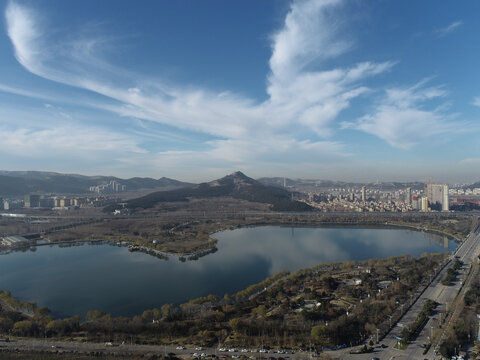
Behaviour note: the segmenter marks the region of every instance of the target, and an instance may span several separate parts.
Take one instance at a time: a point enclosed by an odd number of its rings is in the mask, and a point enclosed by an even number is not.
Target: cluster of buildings
[[[321,193],[309,193],[305,202],[314,207],[322,211],[328,212],[333,211],[360,212],[386,212],[431,211],[449,211],[450,206],[449,199],[449,187],[445,184],[430,184],[425,184],[423,190],[408,188],[402,190],[388,191],[384,191],[376,189],[368,189],[364,186],[360,188],[330,189],[330,191]]]
[[[101,184],[96,186],[90,186],[89,190],[92,192],[106,194],[111,193],[122,192],[126,191],[126,185],[122,185],[122,184],[115,180],[111,180],[111,181],[105,184]]]
[[[58,209],[81,208],[95,207],[104,206],[109,204],[113,201],[107,196],[86,196],[82,197],[76,196],[57,196],[47,195],[29,194],[24,196],[23,201],[18,199],[4,199],[0,198],[0,210],[10,210],[20,208],[41,208]]]

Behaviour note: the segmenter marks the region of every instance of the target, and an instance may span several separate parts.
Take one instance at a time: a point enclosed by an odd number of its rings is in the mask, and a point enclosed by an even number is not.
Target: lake
[[[292,271],[328,262],[352,260],[362,260],[408,254],[419,257],[422,253],[453,251],[458,244],[442,236],[401,229],[373,228],[348,228],[326,227],[322,228],[264,226],[222,231],[213,235],[218,241],[218,251],[194,261],[181,262],[177,257],[171,255],[167,261],[139,252],[130,253],[126,248],[106,244],[63,247],[55,245],[37,247],[35,251],[16,252],[0,255],[0,289],[11,291],[12,295],[23,301],[35,301],[41,306],[48,306],[56,315],[67,316],[78,314],[84,316],[88,310],[98,309],[116,316],[132,316],[166,303],[180,304],[194,298],[211,294],[222,296],[226,293],[232,294],[282,270]]]

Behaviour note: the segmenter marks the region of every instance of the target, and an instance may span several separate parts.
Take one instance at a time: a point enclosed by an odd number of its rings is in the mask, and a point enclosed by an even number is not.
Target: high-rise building
[[[365,186],[362,186],[361,191],[361,198],[362,202],[365,202],[366,200],[366,190]]]
[[[448,193],[449,189],[447,184],[425,184],[425,194],[432,209],[447,211],[449,210],[449,202]]]
[[[25,195],[24,200],[24,206],[27,208],[35,208],[40,206],[40,197],[39,195],[35,195],[29,194],[30,195]]]
[[[406,190],[405,195],[405,203],[408,205],[412,205],[412,196],[411,189],[409,186]]]
[[[412,199],[411,202],[412,208],[417,210],[421,209],[421,198],[419,196],[413,195],[411,199]]]
[[[446,184],[444,185],[443,186],[443,194],[442,205],[442,211],[449,211],[449,196],[448,198],[449,192],[449,188],[447,184]]]
[[[426,197],[422,197],[421,200],[421,211],[427,212],[428,210],[428,198]]]

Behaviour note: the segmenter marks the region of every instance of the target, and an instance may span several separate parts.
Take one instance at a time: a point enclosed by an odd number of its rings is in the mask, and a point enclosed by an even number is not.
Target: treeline
[[[441,355],[446,358],[450,358],[455,355],[458,355],[460,349],[465,346],[469,346],[474,342],[474,348],[472,354],[472,358],[476,358],[480,357],[480,341],[476,340],[478,333],[478,321],[477,314],[480,313],[480,279],[477,272],[475,279],[472,284],[470,289],[466,292],[463,301],[464,305],[459,317],[452,327],[448,329],[446,339],[441,343],[439,348]],[[462,306],[461,302],[459,306]]]
[[[424,304],[423,308],[417,316],[416,320],[411,324],[407,327],[404,327],[401,334],[402,339],[401,340],[402,344],[406,345],[412,340],[416,337],[421,330],[432,314],[435,308],[437,307],[438,303],[428,298]]]
[[[458,270],[462,267],[463,263],[460,260],[456,259],[452,267],[449,268],[445,277],[441,280],[441,284],[447,286],[451,284],[451,283],[455,278],[458,274]]]

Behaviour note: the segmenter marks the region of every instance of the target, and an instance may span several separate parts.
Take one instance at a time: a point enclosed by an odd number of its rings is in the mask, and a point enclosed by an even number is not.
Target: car
[[[199,357],[199,354],[196,352],[191,355],[194,357]]]
[[[265,349],[260,349],[259,352],[262,353],[267,353],[267,350]]]
[[[217,349],[221,352],[223,352],[227,351],[227,349],[222,347],[222,348]]]
[[[241,352],[249,352],[249,350],[245,348],[243,348],[242,350],[241,348]]]
[[[232,355],[232,359],[238,359],[241,357],[238,355]]]
[[[209,355],[205,353],[201,353],[200,356],[202,357],[206,357]]]
[[[234,348],[232,348],[227,351],[231,352],[237,352],[238,350]]]
[[[105,346],[113,346],[113,343],[111,342],[107,342],[106,341]]]
[[[200,351],[204,349],[200,346],[198,347],[196,347],[195,350]]]
[[[180,345],[175,348],[178,350],[183,350],[187,349],[183,346]]]

